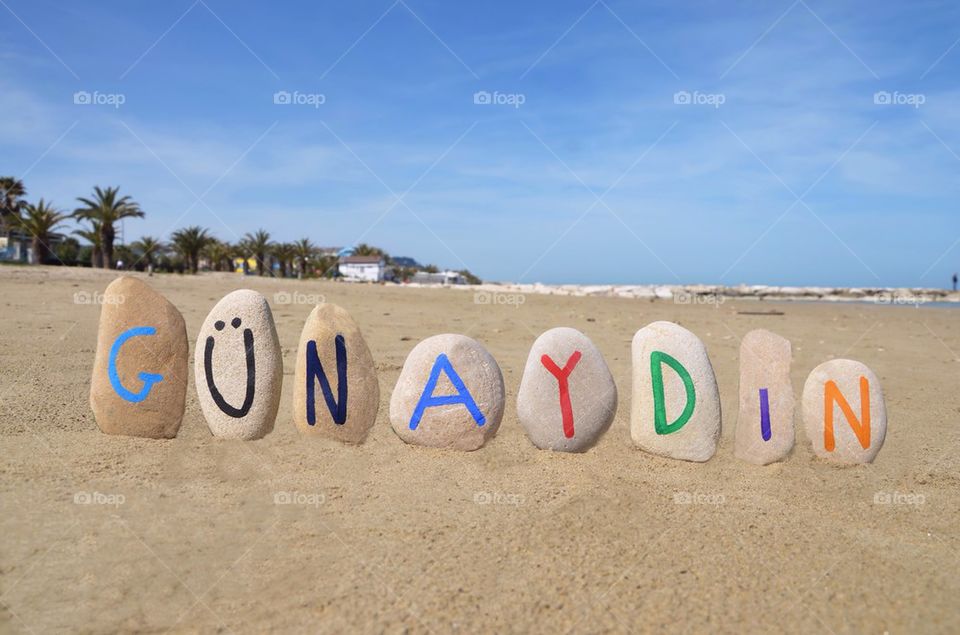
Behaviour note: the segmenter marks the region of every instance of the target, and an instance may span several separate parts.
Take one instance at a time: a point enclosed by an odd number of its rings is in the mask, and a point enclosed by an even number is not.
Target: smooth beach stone
[[[91,383],[90,402],[98,426],[103,433],[153,438],[174,438],[178,432],[184,413],[187,382],[189,348],[184,319],[175,306],[145,283],[130,277],[119,277],[105,289],[98,331],[98,341]]]
[[[531,348],[521,381],[517,399],[517,415],[532,443],[539,448],[552,450],[574,452],[584,451],[593,445],[607,429],[613,420],[617,410],[617,390],[611,373],[599,349],[584,334],[573,328],[562,327],[549,330],[538,337]]]
[[[232,292],[220,300],[206,318],[200,330],[195,349],[195,380],[200,404],[209,428],[214,436],[232,439],[259,439],[272,430],[278,409],[282,383],[282,359],[280,346],[272,314],[266,299],[257,292],[245,289]]]
[[[494,436],[501,422],[505,403],[505,394],[502,373],[495,359],[480,343],[464,335],[444,334],[430,337],[420,342],[408,355],[391,398],[390,417],[393,429],[405,443],[434,447],[471,451],[482,447],[486,441]]]
[[[373,358],[359,328],[346,310],[334,304],[322,304],[315,307],[306,320],[299,342],[295,367],[295,383],[293,393],[293,415],[296,426],[303,434],[327,437],[349,443],[362,443],[375,422],[380,400],[379,385]]]
[[[759,329],[748,332],[741,341],[740,358],[739,410],[735,438],[735,455],[741,460],[760,465],[764,465],[785,459],[791,451],[795,442],[794,414],[796,401],[790,379],[792,349],[790,341],[770,331]]]
[[[708,461],[714,454],[721,434],[721,410],[716,378],[704,344],[695,334],[674,323],[659,320],[637,331],[632,342],[633,384],[631,412],[631,436],[634,443],[646,452],[677,459],[701,462]]]
[[[879,379],[867,366],[860,362],[846,359],[836,359],[823,363],[812,370],[805,383],[802,398],[802,406],[805,431],[817,456],[839,464],[855,464],[872,462],[883,445],[887,426],[885,403]]]

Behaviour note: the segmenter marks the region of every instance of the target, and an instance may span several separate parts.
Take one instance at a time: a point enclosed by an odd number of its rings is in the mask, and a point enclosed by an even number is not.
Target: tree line
[[[91,196],[77,198],[79,206],[69,213],[42,198],[36,203],[26,202],[27,191],[22,181],[11,177],[0,177],[0,226],[7,237],[13,229],[31,238],[31,264],[88,265],[95,268],[115,269],[120,262],[125,269],[150,270],[197,274],[203,261],[213,271],[234,271],[238,260],[245,271],[252,260],[256,274],[286,277],[336,277],[339,258],[334,254],[321,250],[307,236],[294,242],[275,242],[268,231],[262,229],[246,234],[233,243],[218,239],[202,226],[189,226],[172,232],[167,242],[155,236],[143,236],[127,245],[116,245],[117,225],[125,219],[143,218],[146,214],[130,196],[121,196],[117,187],[95,187]],[[352,254],[382,256],[397,280],[409,280],[418,269],[394,265],[385,250],[365,244],[358,244]],[[52,246],[53,238],[70,221],[76,221],[82,226]],[[467,270],[458,271],[471,284],[480,283],[479,279]],[[428,265],[418,270],[434,273],[439,270],[435,265]],[[81,245],[77,237],[87,242]]]

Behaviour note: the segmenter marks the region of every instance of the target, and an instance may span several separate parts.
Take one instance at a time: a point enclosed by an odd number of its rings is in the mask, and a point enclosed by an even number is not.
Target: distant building
[[[410,282],[425,284],[456,285],[467,284],[465,279],[459,272],[447,270],[435,273],[430,273],[421,271],[415,272]]]
[[[318,247],[316,251],[319,256],[324,257],[328,257],[330,256],[337,257],[349,255],[352,255],[352,251],[349,253],[340,253],[344,251],[344,248],[340,247]]]
[[[355,256],[351,255],[340,258],[338,268],[339,274],[348,280],[359,281],[379,282],[385,280],[385,262],[383,256]]]
[[[17,229],[9,229],[5,235],[0,234],[0,261],[28,263],[32,260],[32,236]],[[48,237],[47,245],[53,254],[56,249],[64,240],[64,235],[57,233],[51,233]],[[50,256],[53,261],[57,261],[56,256]]]

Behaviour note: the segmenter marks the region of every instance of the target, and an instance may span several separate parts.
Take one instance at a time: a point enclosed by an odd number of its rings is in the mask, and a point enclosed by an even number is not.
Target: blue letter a
[[[460,377],[453,368],[446,354],[442,353],[436,359],[427,382],[411,418],[409,426],[410,430],[416,430],[421,420],[426,408],[444,405],[457,404],[463,404],[468,410],[476,422],[478,426],[484,426],[485,418]],[[445,372],[457,393],[457,395],[433,396],[441,370]]]
[[[335,424],[340,425],[345,423],[347,415],[347,361],[344,336],[338,334],[335,338],[336,359],[338,386],[338,401],[334,400],[330,385],[319,358],[315,339],[308,341],[306,355],[306,415],[308,425],[315,425],[316,421],[315,404],[315,378],[319,380],[326,404]]]

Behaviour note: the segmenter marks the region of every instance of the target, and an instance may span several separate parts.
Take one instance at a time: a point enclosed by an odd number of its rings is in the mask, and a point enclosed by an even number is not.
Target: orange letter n
[[[870,419],[870,406],[869,383],[866,377],[860,376],[861,421],[857,419],[848,403],[834,381],[828,380],[824,387],[824,446],[826,450],[832,452],[835,448],[835,441],[833,420],[834,404],[838,405],[863,448],[868,449],[870,445],[871,432]]]

